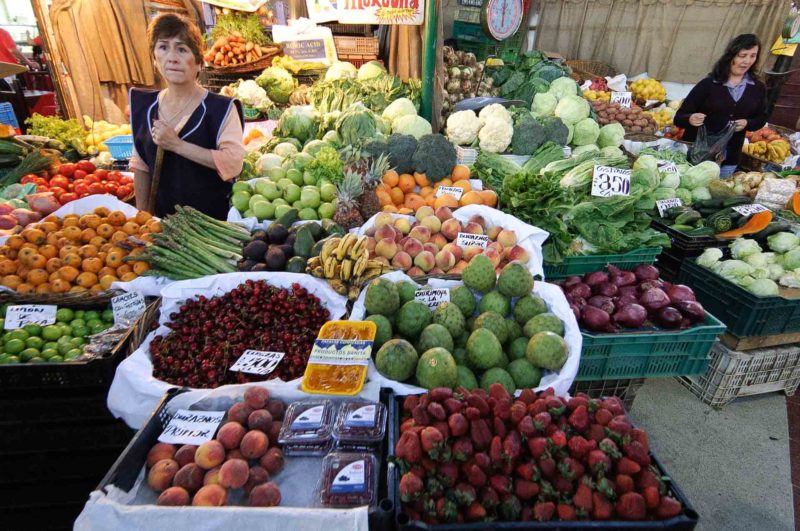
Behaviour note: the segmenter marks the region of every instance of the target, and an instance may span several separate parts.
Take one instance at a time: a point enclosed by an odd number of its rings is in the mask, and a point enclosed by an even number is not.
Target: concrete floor
[[[700,516],[698,531],[753,531],[757,530],[786,531],[795,529],[786,402],[784,394],[775,393],[736,400],[718,411],[700,402],[693,394],[674,379],[649,379],[638,392],[630,413],[633,421],[648,431],[652,448],[670,475],[682,489]]]

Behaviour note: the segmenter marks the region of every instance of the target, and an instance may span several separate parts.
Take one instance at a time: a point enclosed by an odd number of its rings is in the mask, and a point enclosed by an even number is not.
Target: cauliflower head
[[[483,108],[478,115],[481,128],[485,125],[489,118],[494,117],[501,119],[511,125],[513,124],[513,119],[509,111],[503,106],[499,104],[492,104]]]
[[[481,125],[478,117],[473,110],[466,110],[453,113],[448,118],[446,124],[446,130],[448,139],[455,144],[464,146],[472,144],[477,137]]]
[[[498,117],[490,117],[479,131],[478,136],[480,149],[487,152],[500,153],[504,152],[510,145],[513,135],[513,127],[510,122]]]

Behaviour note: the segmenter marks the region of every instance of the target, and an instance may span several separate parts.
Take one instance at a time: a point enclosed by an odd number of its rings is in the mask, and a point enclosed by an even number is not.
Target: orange
[[[82,260],[81,265],[81,269],[86,272],[90,272],[95,273],[99,272],[103,266],[103,262],[100,258],[96,257],[89,257]]]
[[[457,200],[453,196],[448,194],[445,194],[435,199],[434,204],[434,209],[438,209],[439,207],[446,206],[452,209],[458,208],[459,204]]]
[[[87,289],[81,286],[73,286],[69,289],[69,293],[82,293],[88,291]]]
[[[6,244],[9,247],[13,249],[20,249],[25,241],[23,237],[19,235],[12,235],[7,239]]]
[[[137,277],[135,273],[131,272],[123,274],[120,279],[124,282],[129,282],[136,279]]]
[[[79,272],[77,268],[69,265],[61,267],[58,271],[59,277],[67,281],[71,282],[79,276]]]
[[[47,233],[55,232],[59,230],[60,228],[59,224],[56,223],[51,221],[45,221],[40,224],[40,228]]]
[[[433,194],[434,193],[434,189],[430,186],[423,186],[420,191],[420,195],[423,197],[428,197],[428,196]]]
[[[94,229],[90,228],[86,228],[81,232],[80,236],[80,240],[84,243],[88,243],[93,238],[96,236],[96,232]]]
[[[398,212],[398,208],[393,204],[391,205],[387,205],[382,208],[382,211],[393,213],[397,213]]]
[[[399,175],[395,170],[391,169],[384,173],[382,177],[382,181],[389,187],[394,187],[398,185],[399,179]]]
[[[470,169],[465,165],[459,164],[454,167],[451,173],[452,180],[455,182],[463,180],[469,179],[470,175]]]
[[[28,242],[33,244],[40,245],[44,244],[46,241],[46,237],[45,233],[41,229],[35,228],[31,228],[27,229],[24,229],[21,234]]]
[[[0,275],[5,276],[9,275],[13,275],[16,271],[19,265],[13,260],[8,259],[0,261]]]
[[[483,204],[483,199],[478,191],[469,191],[462,196],[459,202],[459,205],[462,206],[473,204]]]
[[[98,280],[96,274],[91,272],[84,272],[77,276],[76,280],[77,284],[84,288],[88,289],[92,286],[98,283]]]
[[[113,226],[107,223],[104,223],[99,225],[96,229],[97,235],[103,238],[110,238],[113,234],[115,230]]]
[[[109,215],[110,211],[107,207],[98,207],[94,209],[93,213],[101,217],[105,217]]]
[[[115,227],[119,227],[123,225],[127,220],[125,214],[120,211],[113,211],[108,216],[108,222]]]
[[[23,279],[26,279],[29,271],[30,271],[30,267],[26,265],[23,265],[17,268],[17,275]]]
[[[105,275],[100,278],[100,282],[99,284],[102,288],[103,289],[110,289],[112,283],[118,280],[116,276],[112,275]]]
[[[139,229],[139,225],[133,221],[129,221],[124,224],[122,228],[123,232],[127,233],[129,235],[135,235],[138,233]]]
[[[28,283],[25,282],[20,284],[16,287],[16,291],[19,293],[27,294],[28,293],[33,293],[35,289],[35,288],[32,284]]]
[[[27,281],[33,285],[36,286],[43,284],[48,281],[49,275],[44,269],[36,268],[31,270],[28,274]]]
[[[392,203],[392,199],[390,193],[382,190],[376,191],[376,195],[378,199],[381,206],[384,206]]]
[[[50,222],[55,223],[60,226],[61,222],[61,221],[58,217],[53,214],[50,214],[43,219],[43,222]]]
[[[18,255],[18,251],[14,249],[10,249],[10,248],[5,246],[1,248],[0,249],[0,255],[4,256],[12,260],[16,260]]]
[[[417,194],[414,193],[406,195],[404,202],[404,206],[414,211],[426,205],[426,202],[424,198]]]
[[[27,249],[25,248],[32,249],[37,252],[38,252],[38,245],[37,245],[33,243],[26,242],[25,244],[24,242],[21,248],[22,249]]]
[[[104,243],[100,248],[100,252],[106,252],[114,248],[114,245],[111,243]]]
[[[40,294],[44,294],[51,293],[52,289],[51,284],[47,283],[43,283],[41,284],[36,286],[35,291],[35,293]]]
[[[40,254],[34,254],[28,261],[28,265],[32,268],[42,268],[42,269],[46,266],[47,258],[46,258]]]
[[[426,175],[423,173],[414,172],[413,176],[414,176],[415,183],[421,187],[429,186],[430,182]]]
[[[36,250],[31,248],[26,247],[19,250],[18,257],[19,261],[24,264],[28,264],[32,257],[37,254]]]
[[[3,277],[2,281],[2,285],[11,289],[15,289],[22,283],[22,279],[18,275],[10,274],[12,275],[7,275]]]
[[[123,275],[126,273],[133,272],[133,270],[132,266],[126,263],[125,263],[117,267],[116,271],[117,275],[121,277]]]
[[[111,238],[111,242],[114,243],[127,240],[128,236],[129,235],[121,230],[117,230],[112,236]]]
[[[457,181],[452,184],[452,188],[453,187],[461,188],[464,194],[465,193],[470,192],[472,189],[469,181],[467,180],[460,180],[462,181]]]
[[[48,272],[52,273],[58,271],[63,265],[61,259],[54,257],[55,258],[50,258],[47,262],[45,267]]]
[[[61,237],[59,236],[58,231],[54,232],[51,232],[47,233],[46,242],[48,244],[57,246],[58,242],[58,241]]]
[[[62,258],[63,263],[68,266],[79,267],[82,259],[77,253],[69,253]]]
[[[404,200],[404,195],[403,191],[399,188],[393,188],[391,191],[390,196],[394,205],[401,205]]]
[[[123,259],[125,255],[123,250],[116,248],[109,251],[106,257],[105,261],[108,266],[116,269],[123,263]]]
[[[63,280],[59,278],[57,278],[50,281],[51,288],[54,293],[66,293],[70,288],[70,283]]]
[[[402,214],[409,215],[413,214],[415,212],[411,209],[406,207],[401,207],[400,209],[399,207],[398,213]]]
[[[149,212],[145,211],[141,210],[143,211],[138,211],[134,219],[135,222],[141,225],[144,224],[152,218],[152,216]]]
[[[62,246],[59,250],[59,258],[63,259],[66,255],[73,253],[77,253],[78,249],[77,247],[71,244],[67,244],[69,245]]]
[[[133,263],[133,272],[140,276],[150,269],[149,263],[144,261],[137,261]]]
[[[115,276],[117,271],[113,268],[106,266],[102,267],[97,273],[99,278],[101,278],[101,279],[105,276]]]
[[[50,272],[49,276],[48,277],[48,282],[52,285],[55,280],[62,280],[57,271],[55,272]]]
[[[79,248],[78,253],[81,257],[86,258],[97,256],[98,252],[98,248],[91,244],[89,245],[84,245]]]
[[[81,229],[77,226],[64,227],[63,231],[64,237],[65,237],[72,241],[78,241],[81,237],[81,233],[82,233]]]
[[[89,291],[91,292],[89,293],[96,294],[102,292],[103,290],[102,286],[99,283],[92,286],[91,287]]]
[[[73,227],[71,226],[78,227],[79,225],[79,216],[72,214],[65,216],[62,222],[62,227],[66,228],[67,227]]]
[[[479,192],[478,192],[481,196],[483,204],[494,208],[497,204],[497,194],[492,190],[484,190]]]
[[[402,174],[399,179],[398,187],[405,193],[409,193],[413,191],[416,186],[416,182],[413,176],[409,174]]]
[[[90,240],[89,245],[90,245],[96,248],[94,249],[99,249],[102,245],[106,243],[106,239],[100,236],[96,236]]]
[[[79,220],[79,227],[83,229],[88,228],[96,228],[100,223],[100,217],[95,214],[86,214],[81,216]]]
[[[58,254],[58,250],[55,245],[46,244],[39,247],[39,253],[47,259],[56,257]]]

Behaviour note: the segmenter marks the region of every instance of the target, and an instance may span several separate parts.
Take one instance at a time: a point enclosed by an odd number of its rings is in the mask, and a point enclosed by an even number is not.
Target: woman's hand
[[[706,115],[702,113],[693,113],[689,118],[689,122],[692,126],[697,127],[703,125]]]
[[[736,133],[737,132],[744,130],[747,125],[747,120],[745,119],[738,119],[740,120],[735,120],[734,123],[736,124],[735,129]]]
[[[156,120],[153,125],[152,133],[152,137],[155,144],[167,151],[176,152],[182,143],[183,142],[179,137],[176,131],[168,124],[160,120]]]

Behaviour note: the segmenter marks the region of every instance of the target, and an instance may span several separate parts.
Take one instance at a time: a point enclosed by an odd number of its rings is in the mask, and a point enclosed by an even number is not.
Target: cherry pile
[[[171,313],[167,325],[172,330],[165,336],[156,336],[150,345],[155,377],[168,383],[197,388],[214,388],[220,385],[280,378],[286,381],[302,376],[314,342],[322,325],[330,318],[329,311],[323,307],[321,301],[298,284],[293,284],[291,290],[277,288],[264,281],[248,280],[231,291],[210,299],[204,296],[185,301],[178,312]],[[247,349],[282,352],[286,354],[274,371],[265,377],[227,370]]]

